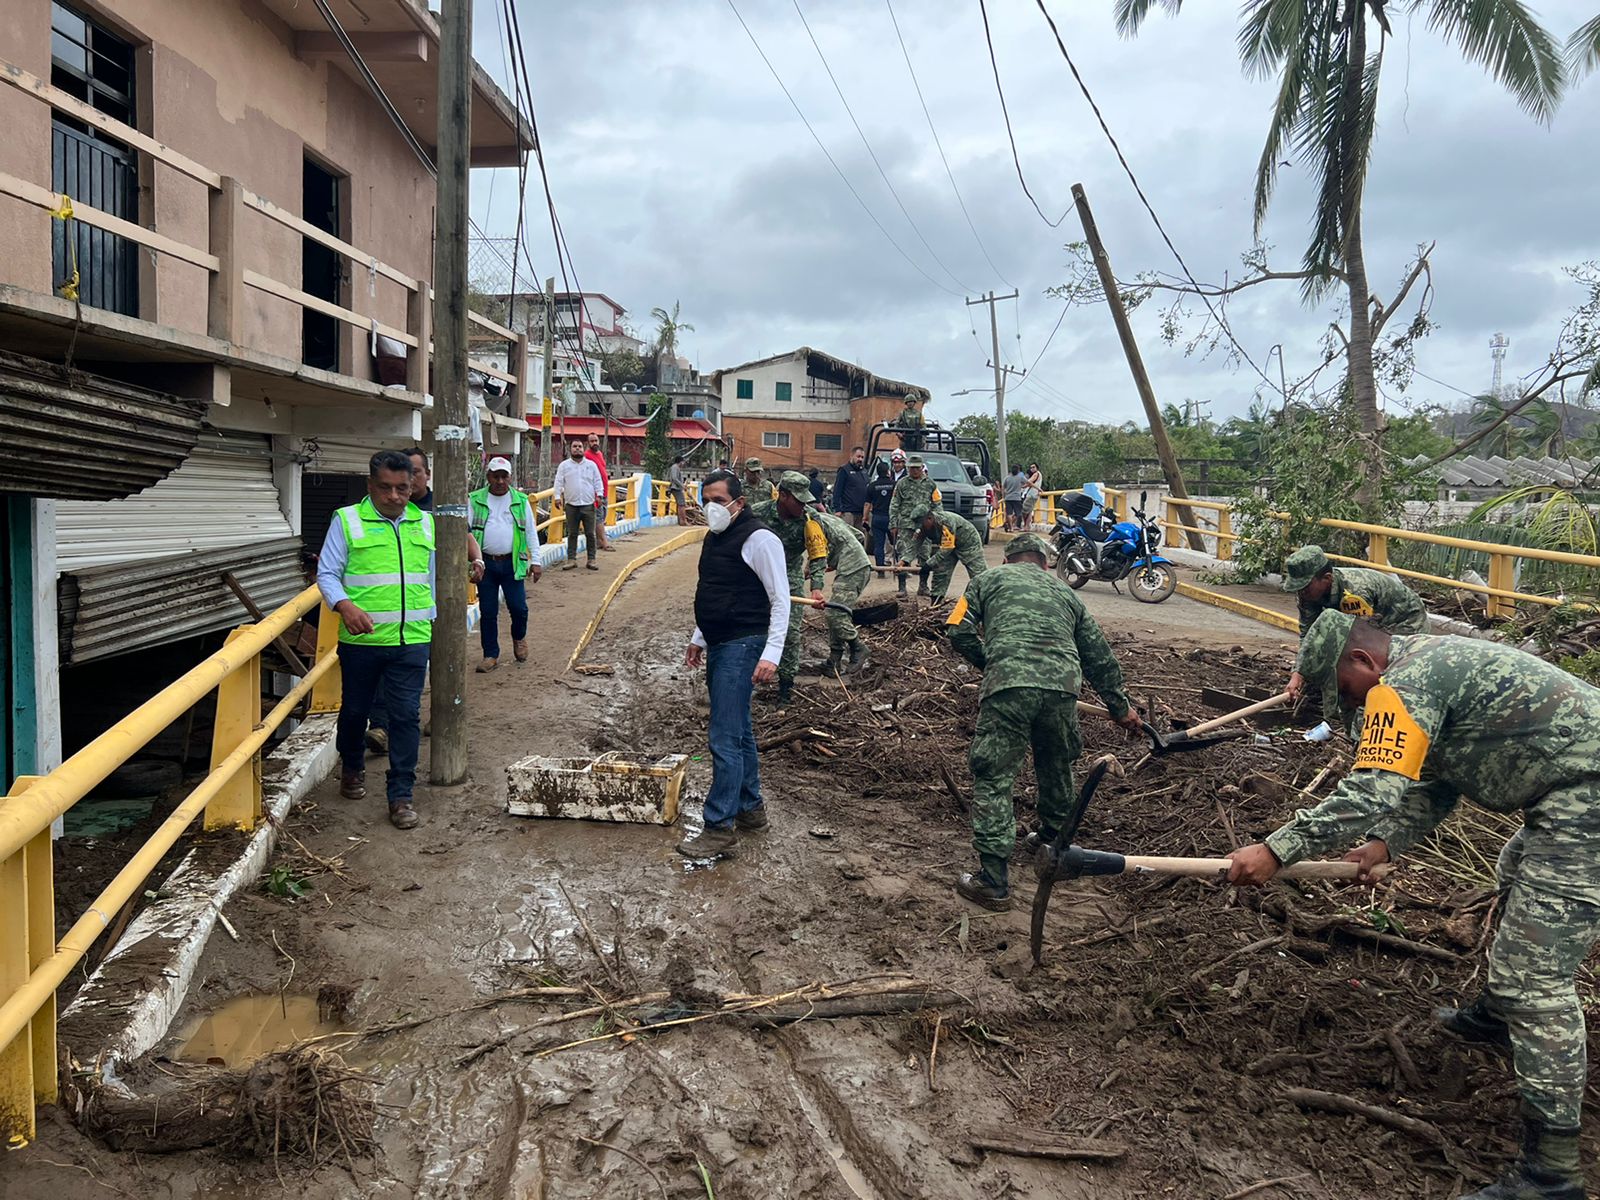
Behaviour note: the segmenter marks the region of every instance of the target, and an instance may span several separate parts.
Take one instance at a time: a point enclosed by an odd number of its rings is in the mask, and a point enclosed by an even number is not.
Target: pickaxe
[[[856,626],[871,626],[888,622],[897,618],[900,610],[897,601],[889,600],[854,608],[839,602],[829,601],[820,602],[808,596],[790,595],[792,603],[815,608],[831,609],[849,615]]]
[[[1205,749],[1220,742],[1231,740],[1231,736],[1206,738],[1199,736],[1286,703],[1289,698],[1287,693],[1282,693],[1239,710],[1185,729],[1163,735],[1147,720],[1142,729],[1150,741],[1152,755],[1158,757],[1165,754]],[[1102,707],[1079,700],[1077,707],[1079,712],[1110,718],[1109,712]]]

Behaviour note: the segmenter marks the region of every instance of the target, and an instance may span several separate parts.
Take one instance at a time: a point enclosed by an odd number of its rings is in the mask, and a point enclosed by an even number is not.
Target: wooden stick
[[[1195,877],[1225,875],[1232,865],[1232,860],[1227,858],[1203,858],[1127,855],[1125,859],[1124,873],[1148,872],[1162,874]],[[1277,879],[1313,879],[1354,882],[1358,874],[1357,863],[1316,861],[1299,863],[1282,869],[1273,877]],[[1395,869],[1393,864],[1381,864],[1370,873],[1381,880]]]
[[[832,735],[824,731],[812,728],[802,728],[778,734],[757,743],[757,752],[765,752],[798,740],[833,741]]]
[[[1017,1156],[1082,1161],[1109,1161],[1124,1157],[1128,1147],[1117,1143],[1084,1140],[1072,1142],[1058,1140],[1059,1135],[1050,1132],[1002,1127],[985,1127],[973,1131],[967,1138],[969,1145],[976,1149]]]
[[[220,577],[231,590],[254,619],[259,622],[265,619],[265,615],[233,573],[225,570]],[[308,673],[308,668],[281,634],[273,640],[273,644],[285,661],[296,674],[303,677]]]
[[[1189,727],[1181,733],[1186,737],[1193,737],[1241,720],[1287,703],[1290,696],[1285,692],[1220,717]]]
[[[1284,1098],[1303,1107],[1343,1115],[1355,1115],[1405,1133],[1443,1149],[1448,1144],[1443,1133],[1431,1123],[1399,1113],[1391,1109],[1369,1104],[1347,1095],[1307,1088],[1291,1087],[1283,1090]]]
[[[1296,1175],[1264,1180],[1227,1194],[1222,1200],[1240,1200],[1271,1188],[1280,1187],[1311,1177],[1307,1174],[1303,1173]]]

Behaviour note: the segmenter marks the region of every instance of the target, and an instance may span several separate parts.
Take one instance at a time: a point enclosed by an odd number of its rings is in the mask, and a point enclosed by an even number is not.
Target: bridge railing
[[[1493,619],[1514,616],[1518,602],[1554,608],[1568,602],[1566,598],[1517,590],[1518,565],[1524,559],[1600,570],[1600,557],[1534,547],[1518,547],[1422,531],[1416,531],[1332,518],[1321,518],[1316,523],[1325,528],[1366,534],[1366,559],[1329,553],[1328,557],[1335,562],[1380,569],[1403,578],[1414,579],[1485,596],[1488,615]],[[1214,540],[1216,558],[1229,562],[1236,543],[1250,540],[1233,532],[1233,511],[1228,503],[1194,500],[1177,500],[1164,495],[1162,521],[1167,545],[1176,545],[1175,532],[1193,529]],[[1395,566],[1390,560],[1391,541],[1448,548],[1485,556],[1489,564],[1486,584]],[[1213,513],[1215,524],[1192,527],[1179,523],[1172,509],[1183,505],[1200,513]],[[1289,515],[1275,512],[1274,517],[1287,524]]]
[[[1042,490],[1035,502],[1030,517],[1030,524],[1035,531],[1048,532],[1054,525],[1058,516],[1063,510],[1062,497],[1074,495],[1078,489]],[[1129,519],[1129,493],[1125,489],[1103,488],[1107,504],[1118,521]],[[990,526],[998,530],[1004,527],[1005,519],[1003,500],[998,500],[991,513]]]
[[[149,874],[199,814],[205,829],[254,829],[262,820],[261,750],[273,733],[309,695],[311,713],[338,711],[340,691],[339,661],[336,652],[339,617],[322,606],[316,655],[307,672],[265,717],[260,714],[262,653],[322,602],[314,585],[271,614],[232,630],[222,647],[44,776],[19,776],[0,803],[0,1133],[13,1148],[34,1138],[35,1104],[56,1102],[57,1082],[55,992],[117,915],[143,888]],[[112,879],[58,943],[55,937],[51,831],[53,823],[160,733],[214,691],[216,703],[210,771]]]

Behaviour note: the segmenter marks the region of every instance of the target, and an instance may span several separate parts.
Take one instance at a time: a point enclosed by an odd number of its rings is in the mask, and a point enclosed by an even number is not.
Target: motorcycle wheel
[[[1078,590],[1084,587],[1091,577],[1088,573],[1073,571],[1067,554],[1061,554],[1058,558],[1056,564],[1056,571],[1058,578],[1074,590]]]
[[[1146,603],[1160,603],[1175,593],[1178,579],[1172,567],[1156,563],[1135,569],[1127,578],[1129,589],[1136,600]]]

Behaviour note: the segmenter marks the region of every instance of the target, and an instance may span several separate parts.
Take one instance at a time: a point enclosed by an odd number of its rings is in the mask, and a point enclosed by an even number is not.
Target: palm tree
[[[1371,152],[1384,45],[1390,29],[1386,8],[1404,11],[1425,10],[1429,24],[1492,74],[1536,119],[1549,120],[1564,85],[1563,61],[1555,41],[1519,0],[1252,0],[1243,0],[1238,41],[1245,74],[1261,78],[1277,75],[1277,98],[1256,173],[1254,216],[1258,234],[1271,200],[1280,162],[1290,152],[1311,171],[1317,193],[1310,241],[1303,257],[1303,295],[1310,302],[1342,282],[1350,298],[1346,385],[1361,429],[1370,444],[1357,497],[1365,509],[1374,504],[1383,468],[1379,439],[1381,426],[1373,359],[1372,312],[1362,236],[1361,211],[1366,169]],[[1183,0],[1115,0],[1116,25],[1126,35],[1133,36],[1156,5],[1177,14]]]
[[[658,306],[652,308],[650,317],[658,323],[657,345],[657,356],[664,355],[673,361],[677,358],[678,338],[681,333],[694,331],[695,327],[691,323],[680,321],[681,302],[675,300],[670,313],[665,308]]]
[[[1188,416],[1188,405],[1182,411],[1174,404],[1169,402],[1162,405],[1162,416],[1164,424],[1170,428],[1185,428],[1189,425]]]
[[[1561,415],[1554,406],[1547,401],[1541,399],[1532,401],[1519,414],[1525,423],[1519,431],[1521,453],[1537,457],[1552,455],[1562,440],[1564,423]]]
[[[1497,454],[1508,459],[1515,456],[1516,433],[1509,418],[1505,418],[1505,409],[1498,397],[1488,394],[1477,396],[1469,413],[1470,427],[1475,431],[1489,429],[1479,443],[1485,455]]]
[[[1600,67],[1600,16],[1596,16],[1573,33],[1566,44],[1568,68],[1574,79]]]
[[[1222,432],[1231,443],[1235,453],[1258,464],[1265,452],[1273,421],[1268,405],[1258,398],[1251,403],[1247,415],[1243,417],[1234,417],[1224,424]]]

